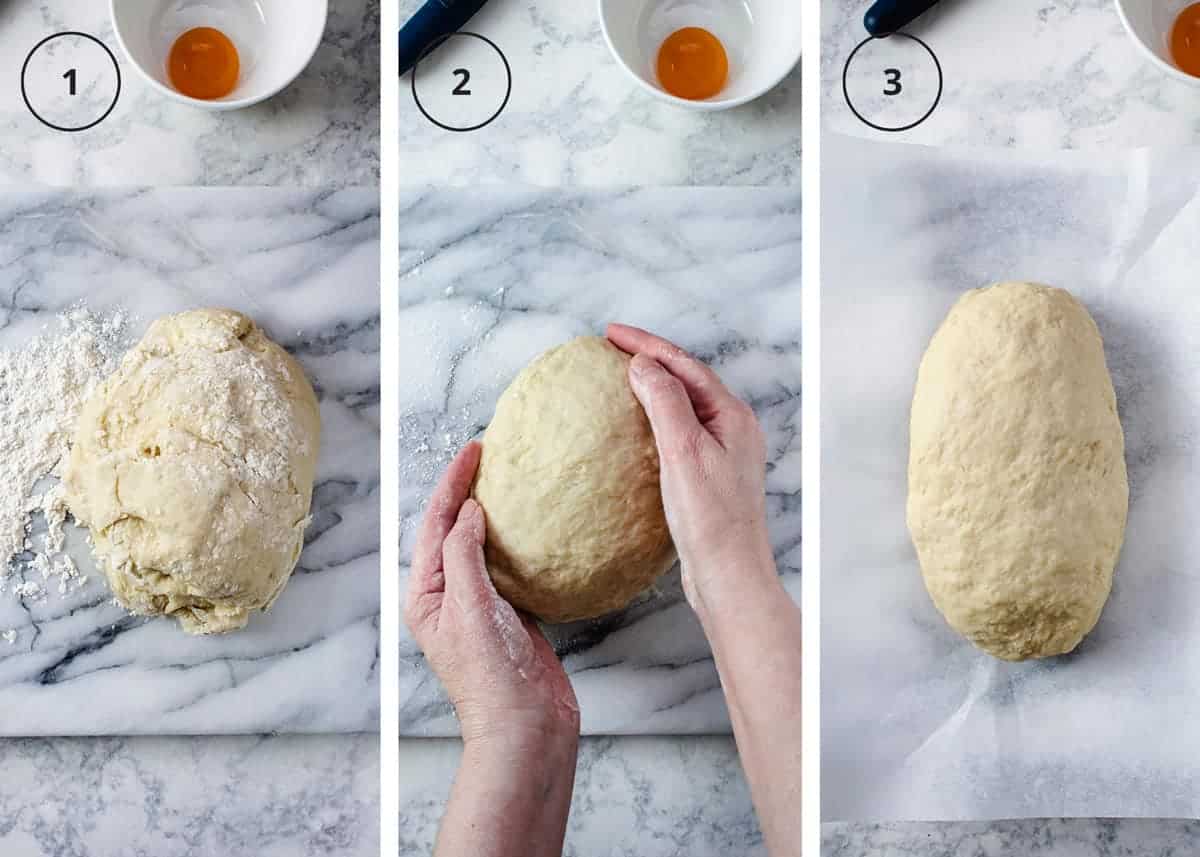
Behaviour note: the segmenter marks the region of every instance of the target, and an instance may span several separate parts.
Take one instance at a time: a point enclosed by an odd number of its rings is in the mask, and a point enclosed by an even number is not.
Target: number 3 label
[[[929,46],[915,36],[897,32],[885,38],[869,37],[857,45],[848,56],[842,72],[842,93],[850,111],[860,122],[876,131],[900,133],[916,128],[933,114],[941,100],[943,85],[941,64]]]
[[[887,96],[896,96],[903,92],[903,86],[901,82],[901,70],[894,68],[889,68],[884,71],[886,79],[886,86],[882,93]]]

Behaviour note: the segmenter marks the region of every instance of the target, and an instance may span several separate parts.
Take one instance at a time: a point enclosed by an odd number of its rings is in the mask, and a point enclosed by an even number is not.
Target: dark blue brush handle
[[[865,15],[864,26],[871,36],[884,36],[898,31],[935,5],[940,0],[877,0]]]
[[[409,71],[435,42],[458,31],[486,4],[487,0],[428,0],[402,28],[399,34],[399,73],[402,75]]]

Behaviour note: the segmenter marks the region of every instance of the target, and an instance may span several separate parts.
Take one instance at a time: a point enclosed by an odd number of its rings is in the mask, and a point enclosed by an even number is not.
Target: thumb
[[[495,595],[495,590],[487,571],[483,549],[486,537],[486,523],[481,506],[473,499],[467,499],[460,509],[455,523],[443,543],[443,561],[446,595],[467,610],[488,603]]]
[[[697,432],[703,431],[684,385],[658,362],[645,354],[639,353],[633,357],[630,366],[630,381],[633,392],[647,414],[660,449],[678,442],[682,439],[695,436]]]

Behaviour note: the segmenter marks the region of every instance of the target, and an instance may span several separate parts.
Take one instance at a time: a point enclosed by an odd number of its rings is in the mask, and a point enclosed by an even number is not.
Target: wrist
[[[761,615],[762,606],[788,596],[779,578],[774,560],[768,550],[714,555],[703,560],[695,567],[684,567],[685,593],[689,603],[710,635],[716,626],[754,620],[755,615]]]
[[[464,747],[471,751],[496,755],[535,755],[558,750],[576,748],[579,740],[579,725],[578,712],[553,712],[539,709],[514,713],[508,712],[490,717],[486,723],[469,727],[464,723],[463,735]]]
[[[468,729],[464,723],[464,752],[435,850],[435,855],[488,854],[498,857],[555,857],[560,854],[571,800],[578,750],[578,729],[569,730],[552,719],[517,717],[510,712],[491,729]]]
[[[475,782],[490,784],[489,791],[498,797],[504,795],[517,799],[529,793],[545,794],[550,784],[573,781],[578,755],[579,731],[572,732],[553,725],[536,727],[512,725],[468,737],[464,736],[463,770],[470,771]]]

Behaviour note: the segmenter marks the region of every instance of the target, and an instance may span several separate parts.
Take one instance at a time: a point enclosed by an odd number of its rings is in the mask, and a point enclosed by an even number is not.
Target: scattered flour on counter
[[[19,598],[37,601],[44,599],[45,595],[45,590],[41,585],[34,581],[25,581],[17,583],[13,587],[12,592]]]
[[[64,524],[67,516],[62,487],[54,477],[67,454],[76,420],[81,408],[98,384],[117,367],[121,356],[129,346],[127,316],[119,310],[102,316],[78,305],[61,314],[34,339],[19,349],[0,349],[0,483],[6,490],[0,494],[0,590],[31,601],[43,600],[52,588],[65,595],[87,582],[70,557],[62,553],[65,541]],[[45,521],[45,532],[31,533],[35,516]],[[15,572],[18,558],[25,570],[22,580]],[[9,643],[9,633],[0,632]]]
[[[433,486],[453,458],[478,432],[478,420],[484,404],[482,385],[465,396],[465,400],[441,414],[426,413],[403,418],[400,427],[400,444],[405,453],[401,457],[400,476],[405,485]],[[420,351],[420,366],[436,367],[448,360],[457,328],[483,329],[495,317],[496,307],[479,298],[463,304],[457,323],[448,323],[445,318],[432,317],[418,323],[408,322],[407,328],[414,351]],[[406,376],[405,382],[416,400],[426,401],[443,397],[447,392],[442,385],[445,379],[437,372],[415,373]],[[454,286],[445,289],[448,299],[458,294]],[[464,398],[460,389],[457,397]]]

